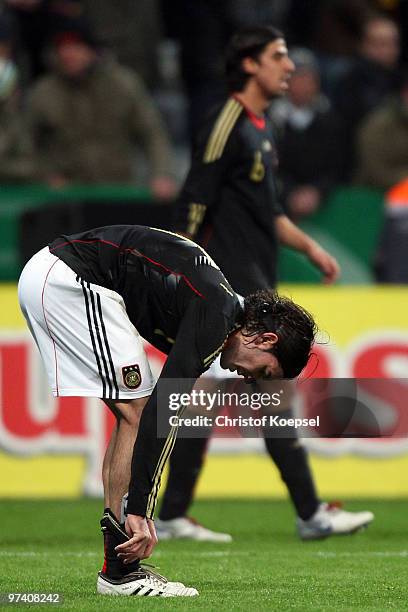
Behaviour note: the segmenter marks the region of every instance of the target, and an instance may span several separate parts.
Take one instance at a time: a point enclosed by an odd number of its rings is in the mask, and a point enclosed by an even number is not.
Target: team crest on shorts
[[[140,371],[139,365],[135,364],[123,367],[122,368],[122,374],[124,385],[128,388],[133,390],[139,387],[142,381],[142,377]]]

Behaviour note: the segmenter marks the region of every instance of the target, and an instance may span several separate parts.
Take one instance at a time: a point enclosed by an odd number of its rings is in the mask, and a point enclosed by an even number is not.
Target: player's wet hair
[[[270,351],[275,355],[283,371],[283,377],[289,379],[297,377],[308,362],[317,331],[317,326],[311,314],[288,298],[280,295],[274,289],[258,290],[244,299],[244,318],[242,322],[243,336],[255,336],[267,332],[274,332],[278,337],[278,341]]]
[[[242,60],[248,56],[256,60],[269,43],[273,42],[279,38],[284,38],[284,35],[278,30],[271,26],[255,26],[248,27],[236,33],[231,39],[227,48],[226,57],[226,74],[229,91],[240,91],[244,88],[246,81],[250,78],[249,74],[245,72],[242,66]]]

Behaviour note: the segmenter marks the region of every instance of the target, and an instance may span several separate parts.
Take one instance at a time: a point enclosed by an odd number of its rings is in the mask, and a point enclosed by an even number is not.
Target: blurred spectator
[[[232,30],[235,31],[250,26],[255,26],[261,24],[272,24],[280,30],[285,30],[286,23],[293,0],[275,0],[272,2],[269,0],[252,0],[249,2],[246,0],[227,0],[227,5],[228,19]]]
[[[34,165],[30,143],[22,122],[20,109],[18,103],[17,78],[17,69],[12,61],[0,58],[0,183],[13,183],[34,180]]]
[[[14,30],[12,17],[8,8],[0,3],[0,58],[11,59],[13,58],[14,46]]]
[[[289,43],[293,45],[311,47],[320,57],[326,55],[332,59],[351,57],[357,54],[361,37],[362,26],[376,14],[393,20],[401,26],[402,40],[406,50],[407,43],[408,13],[408,0],[312,0],[291,0],[289,12],[286,19],[286,30]]]
[[[385,13],[397,23],[399,24],[401,31],[402,57],[404,64],[408,62],[408,0],[371,0],[378,10]]]
[[[367,17],[370,11],[370,0],[313,0],[292,0],[287,22],[290,43],[314,48],[317,52],[325,54],[347,56],[356,54],[357,46],[361,24]]]
[[[42,73],[45,68],[43,55],[45,42],[48,34],[48,9],[51,0],[4,0],[4,4],[8,9],[13,18],[13,22],[15,27],[15,34],[16,54],[19,65],[23,67],[23,75],[25,80],[29,80],[36,77]]]
[[[312,48],[318,54],[322,86],[323,91],[332,99],[339,81],[350,68],[353,58],[357,55],[361,26],[368,17],[370,9],[369,0],[313,0],[292,0],[292,8],[288,19],[289,43]]]
[[[53,38],[55,61],[53,69],[35,84],[31,93],[28,111],[35,145],[41,164],[43,178],[53,185],[58,186],[68,183],[98,183],[121,182],[128,183],[134,180],[133,161],[135,143],[143,147],[151,174],[151,186],[154,196],[167,199],[174,194],[175,185],[170,176],[170,159],[169,144],[160,119],[142,82],[135,73],[121,66],[99,53],[93,37],[86,26],[78,23],[75,30],[61,32]]]
[[[297,69],[291,78],[287,97],[279,99],[272,105],[271,115],[277,129],[280,164],[279,169],[283,200],[289,215],[296,219],[306,216],[316,211],[332,189],[341,179],[344,162],[345,146],[341,121],[331,108],[329,100],[322,94],[320,87],[319,68],[314,54],[306,48],[296,48],[289,53]]]
[[[47,71],[47,59],[46,54],[48,41],[55,31],[68,28],[83,15],[84,10],[81,0],[1,0],[3,8],[2,12],[12,29],[12,36],[13,56],[19,66],[20,80],[24,85],[28,85]]]
[[[408,73],[406,73],[401,81],[401,85],[399,95],[385,103],[367,117],[359,129],[357,141],[357,153],[358,165],[357,180],[365,185],[376,188],[386,190],[402,180],[408,178]]]
[[[365,116],[383,102],[385,98],[396,91],[398,80],[398,65],[400,53],[400,41],[398,28],[394,22],[387,17],[373,16],[363,25],[359,52],[359,56],[350,70],[339,83],[335,98],[335,105],[339,112],[345,120],[350,145],[349,158],[349,172],[354,167],[354,150],[356,129]]]
[[[204,117],[212,107],[225,97],[226,93],[224,74],[224,50],[230,34],[227,22],[227,3],[216,0],[175,0],[171,3],[162,0],[162,7],[168,36],[177,39],[180,44],[181,74],[184,83],[189,105],[187,121],[190,135],[192,140],[200,128]]]
[[[385,283],[408,284],[408,178],[405,179],[394,186],[387,192],[385,200],[385,221],[375,264],[377,281]]]
[[[153,91],[158,85],[158,48],[161,38],[162,30],[158,0],[97,0],[82,0],[86,15],[98,40],[112,51],[120,63],[136,71],[143,79],[146,85]]]

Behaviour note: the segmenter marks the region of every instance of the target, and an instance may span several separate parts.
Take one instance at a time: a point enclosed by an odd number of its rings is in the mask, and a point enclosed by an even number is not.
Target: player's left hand
[[[317,244],[313,244],[308,253],[309,260],[322,272],[323,276],[322,282],[325,284],[332,284],[337,280],[340,274],[340,267],[336,259],[325,250]]]
[[[126,519],[125,526],[126,533],[129,535],[129,540],[122,544],[118,545],[115,549],[124,564],[130,563],[138,559],[144,559],[150,556],[154,548],[158,541],[153,521],[140,516],[129,514]]]

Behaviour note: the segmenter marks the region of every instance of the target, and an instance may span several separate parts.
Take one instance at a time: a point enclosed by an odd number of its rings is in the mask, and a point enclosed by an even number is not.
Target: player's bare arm
[[[306,255],[313,265],[321,271],[323,275],[323,282],[326,284],[332,284],[337,280],[340,274],[340,267],[336,259],[324,249],[314,240],[293,223],[286,215],[278,215],[275,220],[275,225],[278,239],[280,243]]]

